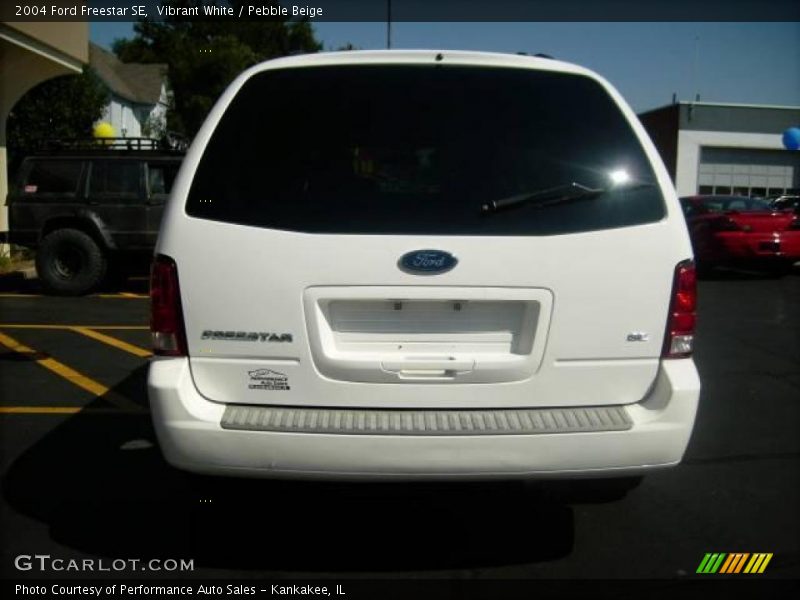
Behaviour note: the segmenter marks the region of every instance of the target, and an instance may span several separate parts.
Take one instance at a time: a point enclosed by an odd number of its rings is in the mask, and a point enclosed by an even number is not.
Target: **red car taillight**
[[[663,349],[661,358],[681,358],[691,356],[693,349],[693,345],[696,323],[696,311],[697,291],[695,267],[693,261],[685,261],[677,264],[674,275],[672,295]]]
[[[154,354],[164,356],[187,356],[187,348],[184,323],[181,307],[177,268],[176,264],[173,259],[163,255],[157,255],[152,265],[150,290],[151,302],[151,329]]]

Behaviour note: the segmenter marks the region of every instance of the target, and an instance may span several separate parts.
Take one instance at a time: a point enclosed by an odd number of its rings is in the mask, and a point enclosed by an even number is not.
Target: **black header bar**
[[[173,17],[195,20],[255,20],[278,21],[295,20],[353,22],[386,22],[391,14],[392,22],[560,22],[577,21],[636,22],[640,21],[681,22],[713,21],[718,22],[769,22],[800,21],[800,3],[796,0],[493,0],[297,0],[293,2],[268,0],[199,0],[192,2],[177,2],[165,0],[5,0],[0,5],[0,20],[15,22],[74,21],[134,21],[145,18],[158,21]]]

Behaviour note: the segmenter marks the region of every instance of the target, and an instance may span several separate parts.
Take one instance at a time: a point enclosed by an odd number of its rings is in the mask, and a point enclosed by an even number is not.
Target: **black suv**
[[[156,140],[119,138],[109,140],[69,141],[27,157],[22,162],[16,182],[8,196],[9,218],[9,242],[36,249],[36,265],[39,278],[46,291],[66,295],[84,294],[96,288],[107,276],[119,271],[136,256],[151,253],[155,244],[165,203],[183,157],[183,150],[164,148]]]

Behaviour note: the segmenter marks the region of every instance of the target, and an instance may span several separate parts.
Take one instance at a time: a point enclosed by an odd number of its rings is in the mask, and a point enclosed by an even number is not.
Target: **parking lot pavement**
[[[657,578],[691,583],[706,552],[773,552],[763,578],[797,578],[800,573],[798,542],[800,538],[800,275],[769,279],[740,273],[726,273],[701,283],[696,359],[704,387],[695,431],[683,465],[648,476],[640,487],[618,501],[560,483],[524,487],[511,484],[322,484],[199,478],[172,470],[161,458],[147,412],[145,390],[148,345],[147,302],[140,289],[81,298],[54,298],[8,291],[0,295],[0,460],[2,464],[2,552],[0,574],[5,577],[85,577],[85,573],[16,572],[12,560],[19,554],[45,554],[65,558],[193,558],[195,571],[169,574],[174,577],[393,576],[476,578]],[[138,577],[164,576],[157,573],[133,573]],[[103,575],[131,577],[131,571]]]

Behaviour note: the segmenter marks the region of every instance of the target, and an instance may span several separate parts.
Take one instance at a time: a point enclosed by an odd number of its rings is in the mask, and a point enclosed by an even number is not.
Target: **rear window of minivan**
[[[524,69],[434,65],[410,66],[368,65],[267,70],[250,77],[230,103],[205,148],[190,187],[186,207],[189,216],[245,225],[311,233],[470,235],[551,235],[629,226],[659,221],[666,213],[658,185],[610,186],[610,174],[623,171],[636,182],[654,183],[651,165],[625,116],[600,84],[586,76]],[[573,182],[610,191],[600,195],[544,206],[528,203],[492,213],[480,210],[485,203]]]

